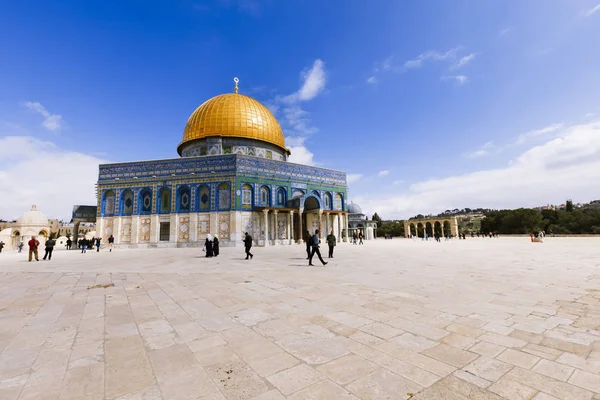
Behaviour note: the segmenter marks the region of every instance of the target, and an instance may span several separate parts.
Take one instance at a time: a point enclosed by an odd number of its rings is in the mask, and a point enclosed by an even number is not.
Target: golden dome
[[[178,146],[178,152],[181,156],[182,146],[188,142],[213,136],[234,137],[258,140],[270,143],[281,148],[286,152],[284,137],[282,130],[278,122],[271,112],[262,104],[253,98],[237,93],[230,93],[216,96],[203,103],[191,114],[185,127],[182,141]]]

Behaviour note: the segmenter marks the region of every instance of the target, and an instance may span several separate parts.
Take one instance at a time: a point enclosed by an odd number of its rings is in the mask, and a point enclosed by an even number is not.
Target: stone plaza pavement
[[[254,249],[255,258],[245,262],[242,249],[224,248],[217,259],[205,259],[199,249],[103,250],[99,253],[55,250],[53,261],[26,262],[27,254],[0,253],[0,400],[100,399],[116,400],[193,399],[329,399],[511,399],[600,399],[600,238],[548,238],[544,244],[532,244],[528,238],[470,239],[439,243],[401,239],[372,241],[361,247],[343,243],[336,248],[336,257],[328,266],[307,267],[303,246]],[[115,284],[106,288],[93,285]]]

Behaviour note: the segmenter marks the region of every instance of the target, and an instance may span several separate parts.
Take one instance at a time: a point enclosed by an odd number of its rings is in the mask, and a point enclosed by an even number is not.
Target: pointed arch
[[[145,188],[140,191],[138,201],[138,214],[143,215],[147,215],[152,213],[153,195],[151,188]]]
[[[167,214],[171,212],[171,189],[165,186],[158,190],[157,203],[157,210],[159,214]]]
[[[271,191],[269,187],[265,185],[264,185],[260,187],[259,196],[259,201],[261,206],[265,206],[267,207],[271,206]]]
[[[217,202],[219,210],[230,210],[231,206],[231,186],[227,183],[222,183],[218,186],[217,197],[218,197]]]
[[[287,192],[285,188],[281,187],[280,186],[277,190],[276,195],[276,205],[282,207],[286,205],[287,199]]]
[[[120,206],[120,215],[125,216],[131,216],[134,210],[133,205],[134,207],[134,195],[132,190],[126,189],[121,193]]]
[[[116,195],[114,190],[108,190],[104,192],[102,203],[102,216],[114,216],[116,209]]]
[[[243,184],[241,188],[242,196],[241,200],[242,208],[243,209],[251,209],[253,208],[254,198],[254,194],[253,187],[249,184]]]
[[[176,209],[178,213],[187,213],[191,211],[191,192],[190,187],[186,185],[182,185],[177,189],[176,200]]]

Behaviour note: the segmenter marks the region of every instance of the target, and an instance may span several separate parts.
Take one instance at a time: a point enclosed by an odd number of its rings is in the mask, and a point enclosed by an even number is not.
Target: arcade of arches
[[[458,222],[456,217],[451,217],[449,218],[442,218],[420,219],[408,220],[404,222],[405,234],[405,238],[416,237],[424,238],[426,233],[429,237],[433,237],[436,233],[442,237],[450,234],[454,236],[458,236]]]

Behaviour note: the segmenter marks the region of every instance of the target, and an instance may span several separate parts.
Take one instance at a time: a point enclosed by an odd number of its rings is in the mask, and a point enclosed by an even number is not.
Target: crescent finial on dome
[[[238,93],[238,87],[239,79],[237,77],[233,77],[235,78],[233,79],[235,84],[234,91],[237,95]]]

